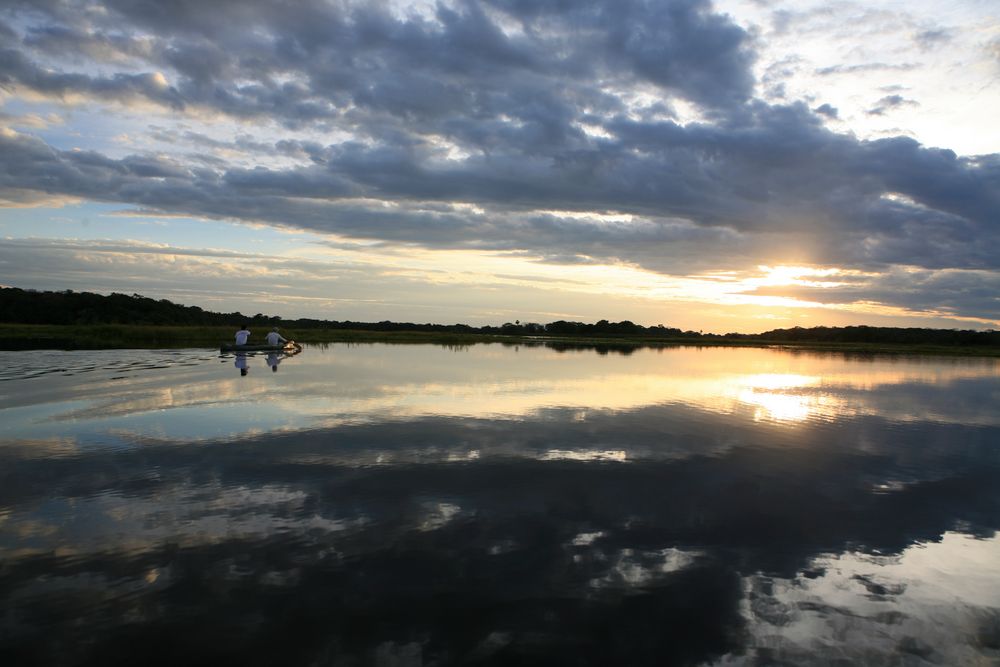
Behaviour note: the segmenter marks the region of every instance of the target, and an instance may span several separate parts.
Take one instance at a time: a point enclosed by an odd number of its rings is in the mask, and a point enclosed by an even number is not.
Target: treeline
[[[1000,346],[1000,331],[992,330],[983,331],[917,328],[875,327],[862,325],[842,327],[825,327],[778,329],[751,336],[744,334],[726,334],[725,338],[764,340],[779,342],[900,344],[913,344],[951,346],[973,346],[977,347]]]
[[[0,288],[0,321],[7,323],[68,325],[123,324],[156,325],[227,325],[253,321],[256,325],[268,322],[279,318],[269,318],[261,314],[249,317],[238,312],[230,313],[217,313],[204,310],[196,306],[183,306],[164,299],[157,300],[137,294],[129,295],[114,293],[108,296],[93,293],[68,290],[59,292],[26,290],[15,288]]]
[[[585,323],[560,320],[546,324],[517,321],[496,326],[482,326],[403,323],[387,321],[373,322],[338,321],[309,318],[288,319],[261,314],[247,315],[240,312],[216,313],[194,306],[184,306],[165,299],[157,300],[137,294],[128,295],[116,293],[106,295],[68,290],[58,292],[0,288],[0,323],[75,325],[119,324],[169,326],[238,326],[244,322],[257,327],[277,325],[297,329],[337,329],[387,332],[406,331],[584,338],[680,340],[715,342],[728,340],[787,343],[831,343],[992,347],[1000,347],[1000,331],[987,331],[857,326],[777,329],[758,334],[709,334],[658,325],[646,327],[629,321]]]

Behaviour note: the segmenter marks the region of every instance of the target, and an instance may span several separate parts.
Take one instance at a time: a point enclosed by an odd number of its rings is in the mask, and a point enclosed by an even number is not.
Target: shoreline
[[[641,348],[690,347],[742,347],[783,349],[791,351],[866,354],[1000,358],[1000,348],[909,344],[814,342],[792,342],[761,339],[687,338],[663,338],[608,335],[600,337],[545,335],[535,336],[407,331],[381,331],[330,329],[283,330],[283,335],[305,345],[353,343],[425,344],[458,346],[492,343],[511,345],[544,346],[560,349],[593,349],[624,352]],[[59,350],[217,348],[232,338],[232,327],[228,326],[72,325],[0,324],[0,351]]]

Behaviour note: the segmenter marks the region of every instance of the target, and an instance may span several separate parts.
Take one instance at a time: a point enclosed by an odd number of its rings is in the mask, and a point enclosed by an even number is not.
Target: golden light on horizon
[[[310,248],[305,256],[320,261],[375,268],[384,276],[460,289],[524,290],[546,294],[561,304],[571,295],[580,300],[596,297],[611,297],[624,304],[628,300],[639,307],[616,316],[649,325],[660,323],[681,328],[725,333],[729,331],[752,333],[778,327],[854,324],[879,316],[888,326],[915,325],[913,318],[928,320],[925,326],[947,326],[947,321],[983,323],[982,319],[964,318],[945,311],[918,311],[875,301],[857,301],[854,294],[883,280],[883,274],[833,266],[819,266],[796,263],[764,263],[741,269],[705,269],[673,274],[659,272],[635,264],[610,262],[582,256],[580,263],[562,263],[543,257],[516,252],[467,249],[434,250],[413,248],[406,253],[382,247],[354,247],[350,243]],[[524,321],[551,321],[559,318],[586,321],[616,317],[611,313],[580,314],[553,308],[531,320],[529,312],[518,318]],[[839,290],[852,288],[842,299],[835,298]]]
[[[342,247],[310,248],[307,255],[299,251],[298,256],[379,266],[383,274],[429,281],[436,284],[465,284],[470,283],[531,286],[536,288],[542,281],[546,289],[572,291],[660,300],[688,301],[721,304],[814,308],[828,305],[780,295],[756,295],[751,293],[758,288],[787,286],[833,288],[848,284],[841,281],[822,279],[843,275],[861,275],[857,272],[831,267],[811,267],[792,265],[761,265],[749,270],[672,274],[660,273],[633,264],[594,261],[575,264],[546,261],[543,257],[486,250],[442,250],[412,249],[403,255],[395,251],[369,247],[355,249]]]
[[[281,317],[321,317],[336,319],[460,322],[474,325],[528,322],[622,320],[713,333],[757,333],[777,328],[863,324],[952,328],[1000,326],[999,322],[961,316],[946,309],[916,310],[875,300],[860,300],[858,296],[900,276],[838,267],[790,263],[768,263],[739,268],[711,268],[694,263],[678,266],[676,274],[637,264],[585,256],[563,259],[492,249],[447,249],[405,248],[362,242],[346,237],[296,232],[297,244],[275,243],[270,252],[206,253],[159,242],[63,243],[63,251],[73,253],[74,263],[132,277],[140,266],[176,276],[251,276],[269,288],[240,295],[244,300],[277,304]],[[184,296],[185,300],[214,303],[219,295],[205,291]],[[244,309],[242,302],[220,308]],[[358,314],[365,308],[378,314],[365,316]],[[427,303],[412,298],[418,290]]]
[[[758,265],[757,269],[762,272],[764,276],[745,279],[745,283],[756,286],[803,286],[829,288],[837,287],[848,284],[842,281],[820,280],[815,279],[848,274],[859,275],[857,271],[847,271],[834,267],[819,268],[813,267],[789,265]]]

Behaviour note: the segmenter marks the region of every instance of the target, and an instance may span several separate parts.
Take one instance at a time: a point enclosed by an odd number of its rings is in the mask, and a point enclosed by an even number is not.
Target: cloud
[[[1000,36],[991,40],[985,47],[986,52],[991,60],[995,61],[996,64],[1000,64]]]
[[[39,24],[29,25],[19,47],[5,49],[0,57],[0,79],[7,88],[22,88],[61,98],[77,95],[101,100],[142,98],[174,110],[191,106],[242,118],[271,118],[292,127],[320,121],[365,122],[358,112],[386,115],[390,124],[441,123],[449,118],[511,115],[554,140],[562,139],[565,123],[554,123],[566,109],[563,98],[575,98],[598,106],[621,105],[605,86],[647,85],[716,109],[741,103],[751,96],[753,55],[747,34],[704,0],[649,4],[638,0],[544,5],[498,0],[484,4],[465,2],[439,5],[433,15],[396,16],[383,6],[360,3],[333,5],[317,1],[300,3],[292,13],[279,2],[226,3],[226,10],[206,12],[183,3],[165,14],[158,5],[110,2],[101,16],[79,12],[71,5],[38,5]],[[60,69],[77,67],[81,55],[103,65],[118,64],[148,71],[98,76]],[[54,72],[40,66],[32,56],[63,59]]]
[[[836,428],[820,418],[782,426],[755,419],[752,404],[730,412],[680,399],[619,409],[588,409],[550,407],[509,418],[400,416],[397,392],[412,392],[413,367],[361,349],[329,366],[303,356],[284,362],[300,381],[284,387],[257,387],[296,408],[243,421],[255,434],[218,434],[215,416],[256,390],[222,376],[233,370],[204,355],[148,353],[115,358],[107,371],[89,354],[90,375],[132,378],[88,383],[68,403],[53,403],[52,392],[36,392],[48,412],[72,411],[77,419],[62,425],[71,442],[12,440],[0,448],[0,495],[7,520],[0,523],[5,559],[0,584],[17,601],[8,638],[40,663],[57,663],[73,645],[104,655],[137,654],[133,637],[159,637],[184,614],[186,631],[171,635],[172,648],[189,654],[226,631],[228,661],[252,663],[261,656],[256,642],[314,662],[335,657],[363,664],[414,637],[440,655],[503,657],[503,661],[567,661],[700,663],[745,658],[747,644],[800,663],[819,656],[886,662],[922,630],[932,632],[934,655],[950,665],[992,656],[989,645],[949,642],[955,635],[993,632],[999,488],[995,480],[997,420],[983,389],[996,383],[983,365],[864,361],[848,379],[815,374],[817,385],[765,393],[778,398],[811,397],[838,410]],[[432,369],[433,390],[462,398],[485,391],[462,366],[425,352],[407,357]],[[946,563],[990,564],[964,584],[987,583],[956,610]],[[524,382],[523,369],[492,352],[494,377]],[[313,417],[344,416],[345,406],[361,404],[361,418],[297,429]],[[47,617],[64,642],[48,642],[21,620]],[[585,460],[607,450],[624,452],[630,464]],[[145,433],[100,431],[103,448],[90,433],[111,421]],[[375,633],[353,630],[374,618],[392,619]],[[796,643],[817,633],[832,639],[821,648]],[[87,612],[114,595],[114,615]],[[583,379],[607,384],[607,362]],[[499,383],[485,399],[509,399],[508,383]],[[193,443],[177,432],[205,436],[207,422],[214,436]],[[549,360],[564,372],[587,365]],[[37,410],[24,409],[20,428],[28,425]],[[443,578],[459,594],[441,595]],[[861,638],[845,647],[836,642],[845,635]],[[72,457],[74,439],[89,441]],[[703,358],[691,372],[704,378]]]
[[[140,99],[155,102],[172,109],[183,109],[184,103],[177,91],[168,84],[160,72],[147,72],[138,74],[118,73],[111,76],[91,76],[86,74],[53,72],[30,61],[19,51],[12,49],[1,49],[0,54],[0,87],[17,92],[21,88],[65,100],[79,96],[123,102],[128,102]]]
[[[874,106],[866,112],[870,115],[884,115],[891,110],[906,106],[919,106],[919,102],[905,98],[897,94],[881,97]]]
[[[903,63],[895,64],[889,63],[875,62],[850,65],[836,65],[819,68],[815,70],[816,74],[822,76],[840,75],[847,74],[852,75],[862,73],[866,73],[884,71],[897,71],[901,72],[914,70],[921,66],[916,63]]]
[[[713,248],[717,259],[748,245],[744,257],[781,234],[792,244],[810,244],[818,262],[863,266],[904,261],[934,268],[996,268],[998,241],[993,215],[998,199],[999,157],[960,158],[950,151],[928,149],[905,137],[866,142],[830,132],[803,105],[775,106],[755,104],[733,121],[715,124],[652,122],[616,117],[604,124],[609,136],[577,151],[535,155],[514,145],[490,155],[448,159],[435,145],[347,142],[325,146],[275,143],[273,151],[299,152],[309,157],[308,167],[215,169],[186,165],[165,157],[136,155],[115,159],[89,151],[59,151],[31,136],[8,131],[1,137],[0,184],[5,190],[41,189],[49,194],[123,203],[179,214],[263,222],[365,239],[413,243],[438,248],[522,249],[544,254],[576,254],[635,262],[656,270],[670,271],[672,245],[681,242]],[[592,214],[572,217],[543,211],[614,212],[632,217],[612,225]]]
[[[50,113],[43,116],[36,113],[12,114],[0,112],[0,124],[28,129],[44,129],[53,126],[62,124],[65,119],[57,114]]]
[[[97,115],[111,106],[132,124],[119,130],[150,149],[125,156],[123,146],[66,151],[71,134],[0,132],[0,200],[19,204],[78,199],[121,204],[165,214],[250,222],[406,247],[507,252],[548,262],[624,264],[674,276],[720,267],[742,271],[779,252],[814,264],[882,270],[901,264],[931,271],[1000,269],[1000,233],[994,220],[1000,197],[999,156],[961,157],[899,137],[867,141],[830,131],[823,122],[841,115],[831,103],[766,103],[753,98],[756,85],[783,99],[797,87],[779,82],[806,69],[806,59],[788,58],[767,67],[760,83],[753,75],[760,38],[702,0],[598,2],[458,1],[401,9],[389,3],[325,2],[226,2],[207,8],[191,1],[165,6],[116,0],[95,6],[58,2],[16,3],[0,11],[7,36],[0,54],[0,84],[14,96],[83,102]],[[872,61],[816,69],[820,76],[911,70],[918,64]],[[811,13],[774,15],[779,30],[833,19],[826,9]],[[917,102],[886,90],[868,114],[883,115]],[[137,105],[160,111],[151,121],[128,113]]]
[[[817,303],[862,305],[868,303],[892,304],[897,307],[920,313],[935,313],[941,316],[977,320],[976,327],[996,327],[1000,321],[1000,300],[996,299],[1000,291],[1000,275],[992,271],[930,270],[896,267],[883,272],[865,275],[862,279],[849,281],[836,287],[790,286],[757,288],[752,292],[759,295],[787,296]],[[974,325],[971,321],[966,326]]]
[[[954,39],[954,33],[950,30],[945,28],[924,29],[914,34],[914,39],[922,50],[931,50],[942,46],[950,42]]]
[[[818,107],[813,110],[814,112],[828,117],[832,119],[837,119],[839,114],[837,109],[828,103],[824,103]]]

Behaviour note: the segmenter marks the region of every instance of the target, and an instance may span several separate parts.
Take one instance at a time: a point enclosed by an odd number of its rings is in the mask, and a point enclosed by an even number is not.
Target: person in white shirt
[[[240,329],[235,335],[235,341],[237,345],[246,345],[251,332],[247,329],[247,325],[243,324]]]
[[[272,331],[266,335],[267,344],[273,346],[277,346],[282,345],[289,342],[277,332],[279,331],[278,327],[274,327]]]

